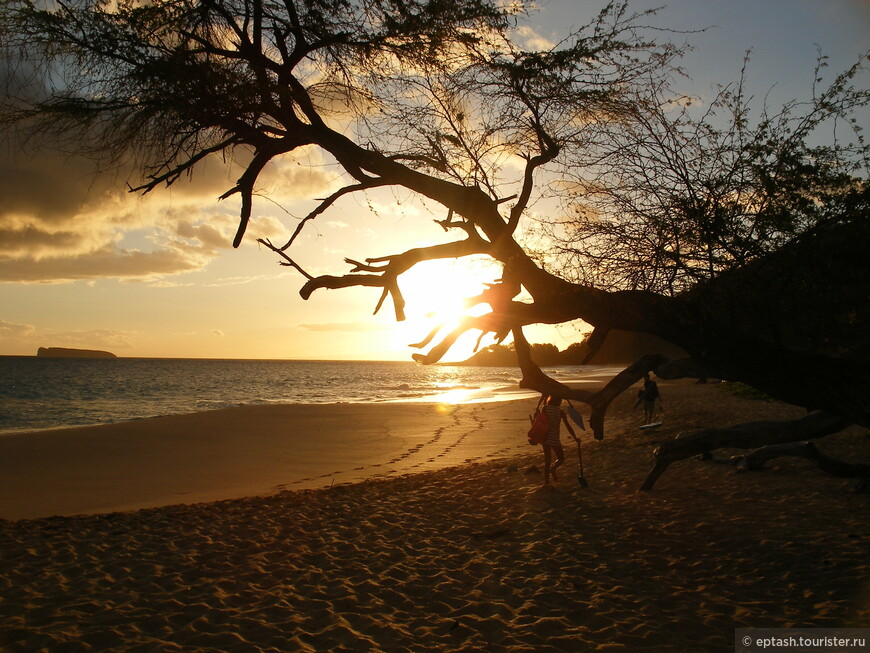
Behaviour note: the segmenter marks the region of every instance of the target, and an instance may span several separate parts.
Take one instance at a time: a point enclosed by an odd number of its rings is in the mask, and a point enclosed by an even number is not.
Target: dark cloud
[[[197,241],[207,248],[214,250],[227,248],[231,247],[233,235],[225,230],[223,230],[213,224],[201,223],[196,224],[187,222],[183,222],[175,225],[174,233],[181,238]]]
[[[62,252],[66,253],[82,249],[85,245],[86,235],[70,231],[49,232],[32,225],[26,225],[19,229],[8,227],[4,228],[0,227],[0,254],[13,255],[42,255],[54,252]]]
[[[159,187],[144,200],[128,191],[127,184],[138,185],[131,157],[113,165],[74,153],[79,146],[69,135],[44,133],[36,137],[16,128],[0,133],[0,282],[50,282],[105,278],[150,278],[201,269],[222,250],[229,248],[238,223],[232,199],[219,205],[216,198],[233,186],[252,156],[242,147],[232,152],[229,161],[215,155],[198,164],[189,176],[183,177],[168,190]],[[318,152],[306,151],[303,165],[292,159],[277,161],[264,171],[257,189],[280,203],[290,198],[318,196],[328,189],[332,178],[318,166],[324,162]],[[45,94],[23,63],[0,62],[0,104],[21,106]],[[257,237],[284,239],[289,233],[274,217],[252,219],[247,242],[254,243]],[[120,246],[132,230],[147,235],[154,245],[147,252]],[[212,208],[225,207],[224,212]]]
[[[69,156],[44,150],[16,150],[14,146],[8,146],[0,149],[0,222],[9,216],[28,216],[36,220],[53,224],[69,221],[86,207],[104,202],[109,194],[116,197],[123,194],[124,180],[118,177],[118,172],[101,173],[95,163],[84,158]]]
[[[164,210],[156,224],[140,231],[153,243],[148,251],[121,246],[124,230],[112,226],[113,219],[82,215],[81,232],[55,231],[26,224],[20,228],[0,229],[0,282],[60,282],[106,278],[135,279],[152,279],[202,269],[224,250],[230,249],[236,226],[236,217],[226,214],[204,214],[194,207]],[[252,244],[256,237],[286,237],[286,229],[272,217],[258,218],[251,220]]]

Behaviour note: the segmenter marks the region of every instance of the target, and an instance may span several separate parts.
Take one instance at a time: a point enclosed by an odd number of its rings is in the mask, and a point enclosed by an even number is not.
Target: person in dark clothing
[[[652,381],[649,374],[645,374],[643,387],[639,391],[638,395],[639,403],[643,403],[644,419],[644,424],[648,424],[652,423],[657,401],[659,405],[659,409],[663,411],[663,402],[656,382]]]

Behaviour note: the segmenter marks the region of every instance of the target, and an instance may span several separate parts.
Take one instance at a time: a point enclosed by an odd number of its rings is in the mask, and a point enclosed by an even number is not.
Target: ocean
[[[519,371],[515,368],[437,365],[425,366],[410,362],[163,359],[75,359],[24,357],[0,357],[0,434],[5,433],[99,424],[253,404],[292,403],[316,404],[415,401],[455,403],[504,400],[533,395],[518,388]],[[614,374],[617,369],[593,366],[557,367],[546,371],[561,381],[591,381]]]

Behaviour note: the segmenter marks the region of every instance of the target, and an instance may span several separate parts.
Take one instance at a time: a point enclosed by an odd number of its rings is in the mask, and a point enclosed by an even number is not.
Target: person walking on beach
[[[564,462],[564,450],[560,437],[560,430],[561,422],[564,422],[569,432],[576,441],[576,436],[564,412],[561,407],[562,399],[551,395],[543,409],[547,415],[548,425],[548,431],[543,443],[545,474],[544,487],[551,487],[550,482],[551,473],[554,481],[557,480],[557,470]],[[555,454],[555,461],[552,460]]]
[[[638,397],[638,403],[643,403],[644,419],[644,424],[647,425],[652,423],[657,401],[660,409],[663,411],[663,405],[660,393],[656,382],[652,381],[648,372],[644,377],[643,387],[639,390]]]

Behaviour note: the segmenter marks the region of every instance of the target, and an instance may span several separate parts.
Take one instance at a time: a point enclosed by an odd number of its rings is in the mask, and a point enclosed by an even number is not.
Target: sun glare
[[[480,315],[489,309],[484,305],[469,310],[465,305],[464,299],[480,294],[485,288],[485,283],[491,283],[500,276],[499,268],[485,260],[464,261],[430,261],[419,265],[401,276],[399,282],[406,301],[406,322],[398,337],[409,338],[403,344],[419,342],[435,328],[442,325],[442,336],[457,326],[463,317],[469,315]],[[463,360],[471,356],[480,332],[472,331],[458,340],[445,359],[451,361]]]
[[[448,294],[446,295],[430,293],[425,293],[421,296],[428,298],[429,310],[421,317],[434,323],[453,324],[458,323],[460,319],[468,313],[462,296]]]

